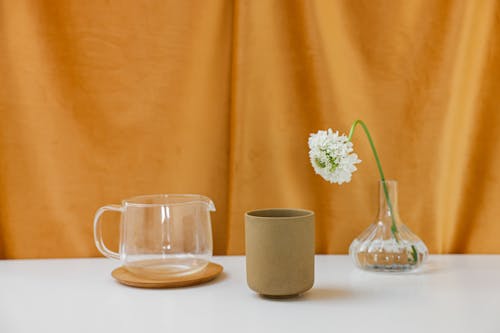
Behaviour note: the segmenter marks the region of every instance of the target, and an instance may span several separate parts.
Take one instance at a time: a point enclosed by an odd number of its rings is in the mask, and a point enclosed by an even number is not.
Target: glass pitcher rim
[[[139,195],[135,196],[122,200],[123,206],[144,207],[150,207],[173,206],[177,206],[196,203],[200,203],[199,202],[207,204],[209,211],[216,211],[215,206],[212,200],[208,197],[203,195],[197,194],[149,194],[145,195]],[[140,202],[148,199],[159,198],[167,199],[168,197],[175,198],[182,198],[191,199],[183,202],[159,203],[154,203]]]

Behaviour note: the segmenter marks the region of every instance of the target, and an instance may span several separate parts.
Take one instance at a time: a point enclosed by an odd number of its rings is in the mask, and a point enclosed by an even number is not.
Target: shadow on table
[[[335,288],[313,288],[307,292],[298,296],[294,297],[286,298],[271,298],[261,295],[255,295],[264,300],[275,302],[316,302],[327,301],[353,298],[357,296],[351,291],[347,289]]]
[[[441,272],[447,269],[448,264],[447,266],[445,263],[441,263],[434,261],[431,259],[426,262],[417,270],[416,271],[407,273],[408,274],[418,275],[422,275],[433,274]]]

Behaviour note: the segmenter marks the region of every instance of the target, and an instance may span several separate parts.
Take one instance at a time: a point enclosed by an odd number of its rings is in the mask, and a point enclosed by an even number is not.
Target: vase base
[[[419,267],[415,265],[411,265],[407,264],[408,265],[396,265],[386,266],[376,265],[358,266],[362,269],[367,271],[378,272],[395,272],[393,273],[402,272],[408,272],[416,270]]]
[[[373,247],[372,251],[362,250],[358,249],[364,245],[356,239],[351,245],[350,252],[352,259],[359,268],[370,271],[385,272],[407,272],[417,269],[426,259],[428,252],[424,244],[420,242],[413,244],[406,244],[406,246],[395,246],[392,241],[377,243],[381,247]],[[390,244],[394,245],[392,247],[387,245]]]

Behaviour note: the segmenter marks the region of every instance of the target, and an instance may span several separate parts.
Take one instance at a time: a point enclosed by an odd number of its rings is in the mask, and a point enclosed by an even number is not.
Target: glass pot
[[[209,198],[199,195],[178,195],[164,194],[139,196],[124,200],[121,205],[108,205],[97,209],[94,220],[94,236],[96,246],[102,254],[109,258],[120,260],[126,269],[135,274],[146,276],[150,278],[162,278],[190,274],[202,270],[208,263],[212,256],[212,236],[210,216],[210,212],[215,211],[215,206]],[[115,211],[121,213],[119,254],[109,250],[103,242],[100,216],[106,211]]]

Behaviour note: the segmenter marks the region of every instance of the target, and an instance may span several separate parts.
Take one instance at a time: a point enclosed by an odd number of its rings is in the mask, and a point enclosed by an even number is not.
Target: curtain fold
[[[228,151],[232,3],[227,1],[194,2],[162,1],[151,2],[123,1],[54,1],[49,4],[35,1],[3,1],[0,19],[0,84],[0,109],[3,116],[0,125],[0,245],[4,258],[97,256],[92,237],[92,217],[97,207],[140,194],[159,193],[198,193],[210,196],[217,204],[214,227],[215,252],[225,252]],[[115,247],[118,236],[118,217],[111,214],[106,219],[105,239]]]
[[[374,220],[377,208],[377,169],[365,137],[358,131],[353,140],[355,149],[362,161],[350,184],[332,185],[315,175],[308,161],[307,135],[328,127],[346,133],[354,119],[364,119],[373,134],[387,178],[399,180],[401,219],[425,241],[432,253],[499,253],[500,146],[500,118],[497,99],[500,73],[500,9],[497,1],[320,1],[237,0],[189,1],[54,1],[50,2],[0,0],[0,241],[0,258],[84,257],[98,255],[92,239],[92,216],[99,206],[144,193],[200,193],[213,198],[218,210],[213,216],[215,254],[242,254],[244,250],[244,212],[255,208],[290,207],[313,209],[316,213],[316,249],[318,253],[346,253],[350,242]],[[116,248],[118,240],[118,216],[106,216],[105,240]]]

